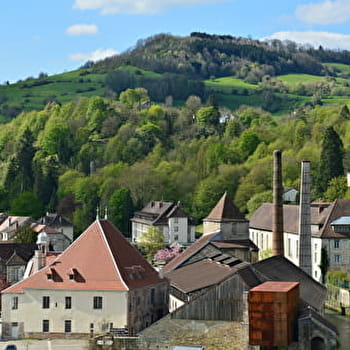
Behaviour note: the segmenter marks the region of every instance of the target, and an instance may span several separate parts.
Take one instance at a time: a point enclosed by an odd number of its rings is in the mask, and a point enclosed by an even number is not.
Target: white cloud
[[[98,28],[96,25],[82,24],[76,24],[71,26],[66,29],[66,34],[72,36],[90,35],[94,35],[97,34],[98,30]]]
[[[93,61],[95,62],[103,59],[110,56],[116,55],[117,53],[118,52],[113,49],[98,49],[90,53],[75,53],[70,55],[69,57],[71,61],[80,61],[84,62],[89,61]]]
[[[221,3],[229,0],[132,0],[75,0],[73,7],[79,9],[84,10],[91,9],[96,10],[100,10],[101,14],[113,14],[117,13],[140,14],[153,14],[158,13],[168,8],[173,7],[187,7],[205,4],[216,3]]]
[[[260,40],[274,39],[285,40],[290,40],[302,44],[310,44],[313,46],[317,47],[321,44],[324,48],[335,49],[345,49],[350,50],[350,35],[326,32],[308,31],[304,32],[290,31],[285,31],[281,32],[277,32],[266,38]]]
[[[326,0],[319,3],[310,3],[305,5],[301,5],[296,9],[295,13],[297,18],[302,21],[307,23],[325,25],[330,24],[334,24],[347,22],[350,18],[350,0],[337,0],[333,1],[329,0]]]

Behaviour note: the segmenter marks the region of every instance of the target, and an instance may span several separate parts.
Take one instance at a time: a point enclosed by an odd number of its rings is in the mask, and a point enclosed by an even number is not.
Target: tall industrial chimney
[[[283,196],[282,173],[282,156],[281,151],[275,149],[274,154],[274,159],[273,182],[273,206],[272,229],[273,233],[272,244],[272,256],[280,255],[284,256],[284,244],[283,235],[284,231],[283,224]]]
[[[310,198],[311,184],[310,165],[310,161],[302,161],[301,166],[301,175],[300,194],[299,217],[299,266],[303,271],[312,276],[312,268],[311,245],[311,227]]]

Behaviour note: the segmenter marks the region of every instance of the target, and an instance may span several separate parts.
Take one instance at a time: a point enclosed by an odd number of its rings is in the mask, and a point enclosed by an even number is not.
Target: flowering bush
[[[154,260],[157,262],[168,262],[178,255],[180,254],[180,249],[181,249],[179,245],[177,245],[172,248],[168,249],[167,248],[159,250],[156,254],[155,253]]]

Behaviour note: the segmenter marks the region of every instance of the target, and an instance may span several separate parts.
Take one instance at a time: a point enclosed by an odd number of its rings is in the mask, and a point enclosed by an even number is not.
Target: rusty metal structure
[[[283,196],[282,173],[282,154],[280,150],[274,150],[274,158],[273,181],[273,206],[272,229],[273,233],[272,242],[272,255],[275,256],[280,255],[284,255],[283,220]]]
[[[276,282],[268,281],[250,290],[248,295],[249,323],[249,345],[258,345],[266,347],[272,347],[287,346],[295,340],[294,330],[298,312],[299,296],[299,282]]]
[[[299,216],[299,266],[303,271],[312,276],[312,267],[311,244],[311,218],[310,207],[311,197],[310,193],[311,189],[310,162],[308,161],[302,161],[301,166],[301,178],[300,193]]]

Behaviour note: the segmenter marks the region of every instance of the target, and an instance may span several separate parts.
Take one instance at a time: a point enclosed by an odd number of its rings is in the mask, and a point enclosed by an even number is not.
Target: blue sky
[[[227,34],[235,36],[251,37],[255,39],[271,38],[288,39],[333,48],[350,49],[350,0],[176,0],[14,0],[10,1],[2,0],[0,6],[0,84],[7,80],[12,82],[31,76],[37,77],[40,72],[54,74],[75,69],[88,60],[97,60],[113,54],[120,53],[134,45],[137,41],[159,33],[168,33],[180,36],[189,35],[193,30],[215,34]]]

